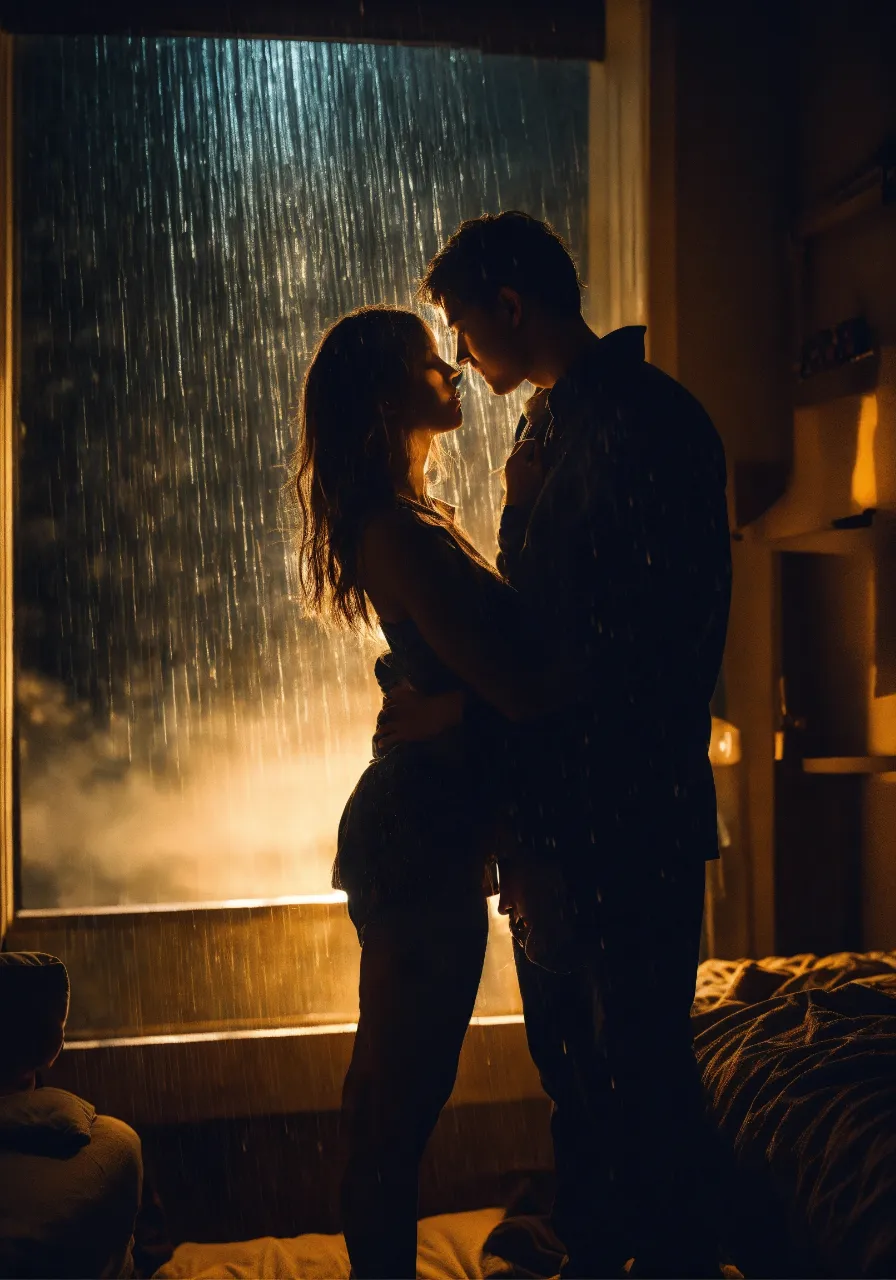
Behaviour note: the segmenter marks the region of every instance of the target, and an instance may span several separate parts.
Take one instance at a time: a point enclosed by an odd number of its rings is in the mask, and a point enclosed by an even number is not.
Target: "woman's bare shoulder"
[[[372,513],[364,523],[359,540],[359,567],[362,580],[368,593],[380,596],[387,607],[397,594],[401,594],[403,581],[409,573],[414,573],[414,564],[427,554],[426,531],[411,511],[401,506],[383,508]]]
[[[361,531],[360,546],[362,554],[365,558],[394,553],[398,549],[406,546],[409,540],[417,541],[424,531],[421,523],[414,515],[412,511],[402,506],[380,508],[367,518]]]
[[[401,504],[393,508],[387,508],[373,514],[365,524],[360,543],[360,565],[366,589],[402,599],[417,591],[423,583],[437,581],[443,585],[458,576],[461,570],[457,553],[451,550],[452,543],[441,521],[431,521],[416,513],[411,506]]]

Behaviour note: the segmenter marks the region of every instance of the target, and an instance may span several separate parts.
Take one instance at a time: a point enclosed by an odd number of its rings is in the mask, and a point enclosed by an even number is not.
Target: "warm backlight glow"
[[[296,519],[286,483],[304,374],[323,329],[342,313],[372,301],[410,306],[427,259],[462,220],[485,210],[522,208],[555,224],[587,272],[589,64],[488,55],[471,50],[275,40],[30,38],[16,50],[18,184],[19,326],[16,625],[21,906],[38,912],[327,895],[341,809],[370,757],[379,696],[371,671],[381,644],[322,629],[304,613],[296,580]],[[473,376],[463,386],[464,426],[447,444],[439,495],[456,504],[472,537],[491,555],[501,494],[499,468],[509,449],[526,390],[498,398]],[[430,312],[444,355],[452,351],[449,333]]]
[[[878,421],[878,403],[876,394],[862,396],[857,436],[856,458],[853,471],[851,491],[853,500],[858,507],[864,510],[876,507],[878,498],[874,450]]]
[[[733,724],[713,716],[709,752],[710,761],[713,766],[726,766],[738,763],[741,758],[740,732]]]

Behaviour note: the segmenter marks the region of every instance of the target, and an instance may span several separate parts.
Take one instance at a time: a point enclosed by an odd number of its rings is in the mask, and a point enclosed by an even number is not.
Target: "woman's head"
[[[409,486],[414,464],[424,461],[434,436],[457,429],[463,423],[457,383],[461,375],[439,356],[432,333],[419,317],[406,310],[369,306],[339,319],[323,336],[306,375],[301,413],[301,436],[295,485],[301,513],[301,583],[310,607],[319,612],[328,608],[337,618],[352,625],[369,620],[366,601],[357,576],[358,543],[365,518]]]

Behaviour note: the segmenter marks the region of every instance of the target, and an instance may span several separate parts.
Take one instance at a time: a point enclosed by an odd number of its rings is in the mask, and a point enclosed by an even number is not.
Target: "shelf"
[[[847,775],[869,775],[896,772],[896,755],[881,755],[879,756],[837,756],[804,758],[802,762],[803,771],[808,774]]]
[[[877,163],[852,177],[837,190],[817,201],[803,212],[795,227],[795,238],[799,241],[808,240],[874,210],[885,208],[893,202],[894,176],[896,172],[892,148],[884,148],[881,152]]]
[[[746,525],[743,529],[735,531],[735,540],[766,545],[771,551],[784,552],[795,552],[846,556],[869,550],[873,545],[873,533],[871,527],[843,528],[830,527],[788,536],[764,537],[750,531],[750,527]]]

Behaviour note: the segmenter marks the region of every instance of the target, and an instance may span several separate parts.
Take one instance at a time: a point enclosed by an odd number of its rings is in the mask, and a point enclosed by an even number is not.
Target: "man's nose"
[[[471,356],[463,337],[458,336],[457,340],[456,363],[462,365],[470,360]]]
[[[464,375],[463,369],[453,369],[449,375],[449,379],[455,390],[458,390],[463,379]]]

